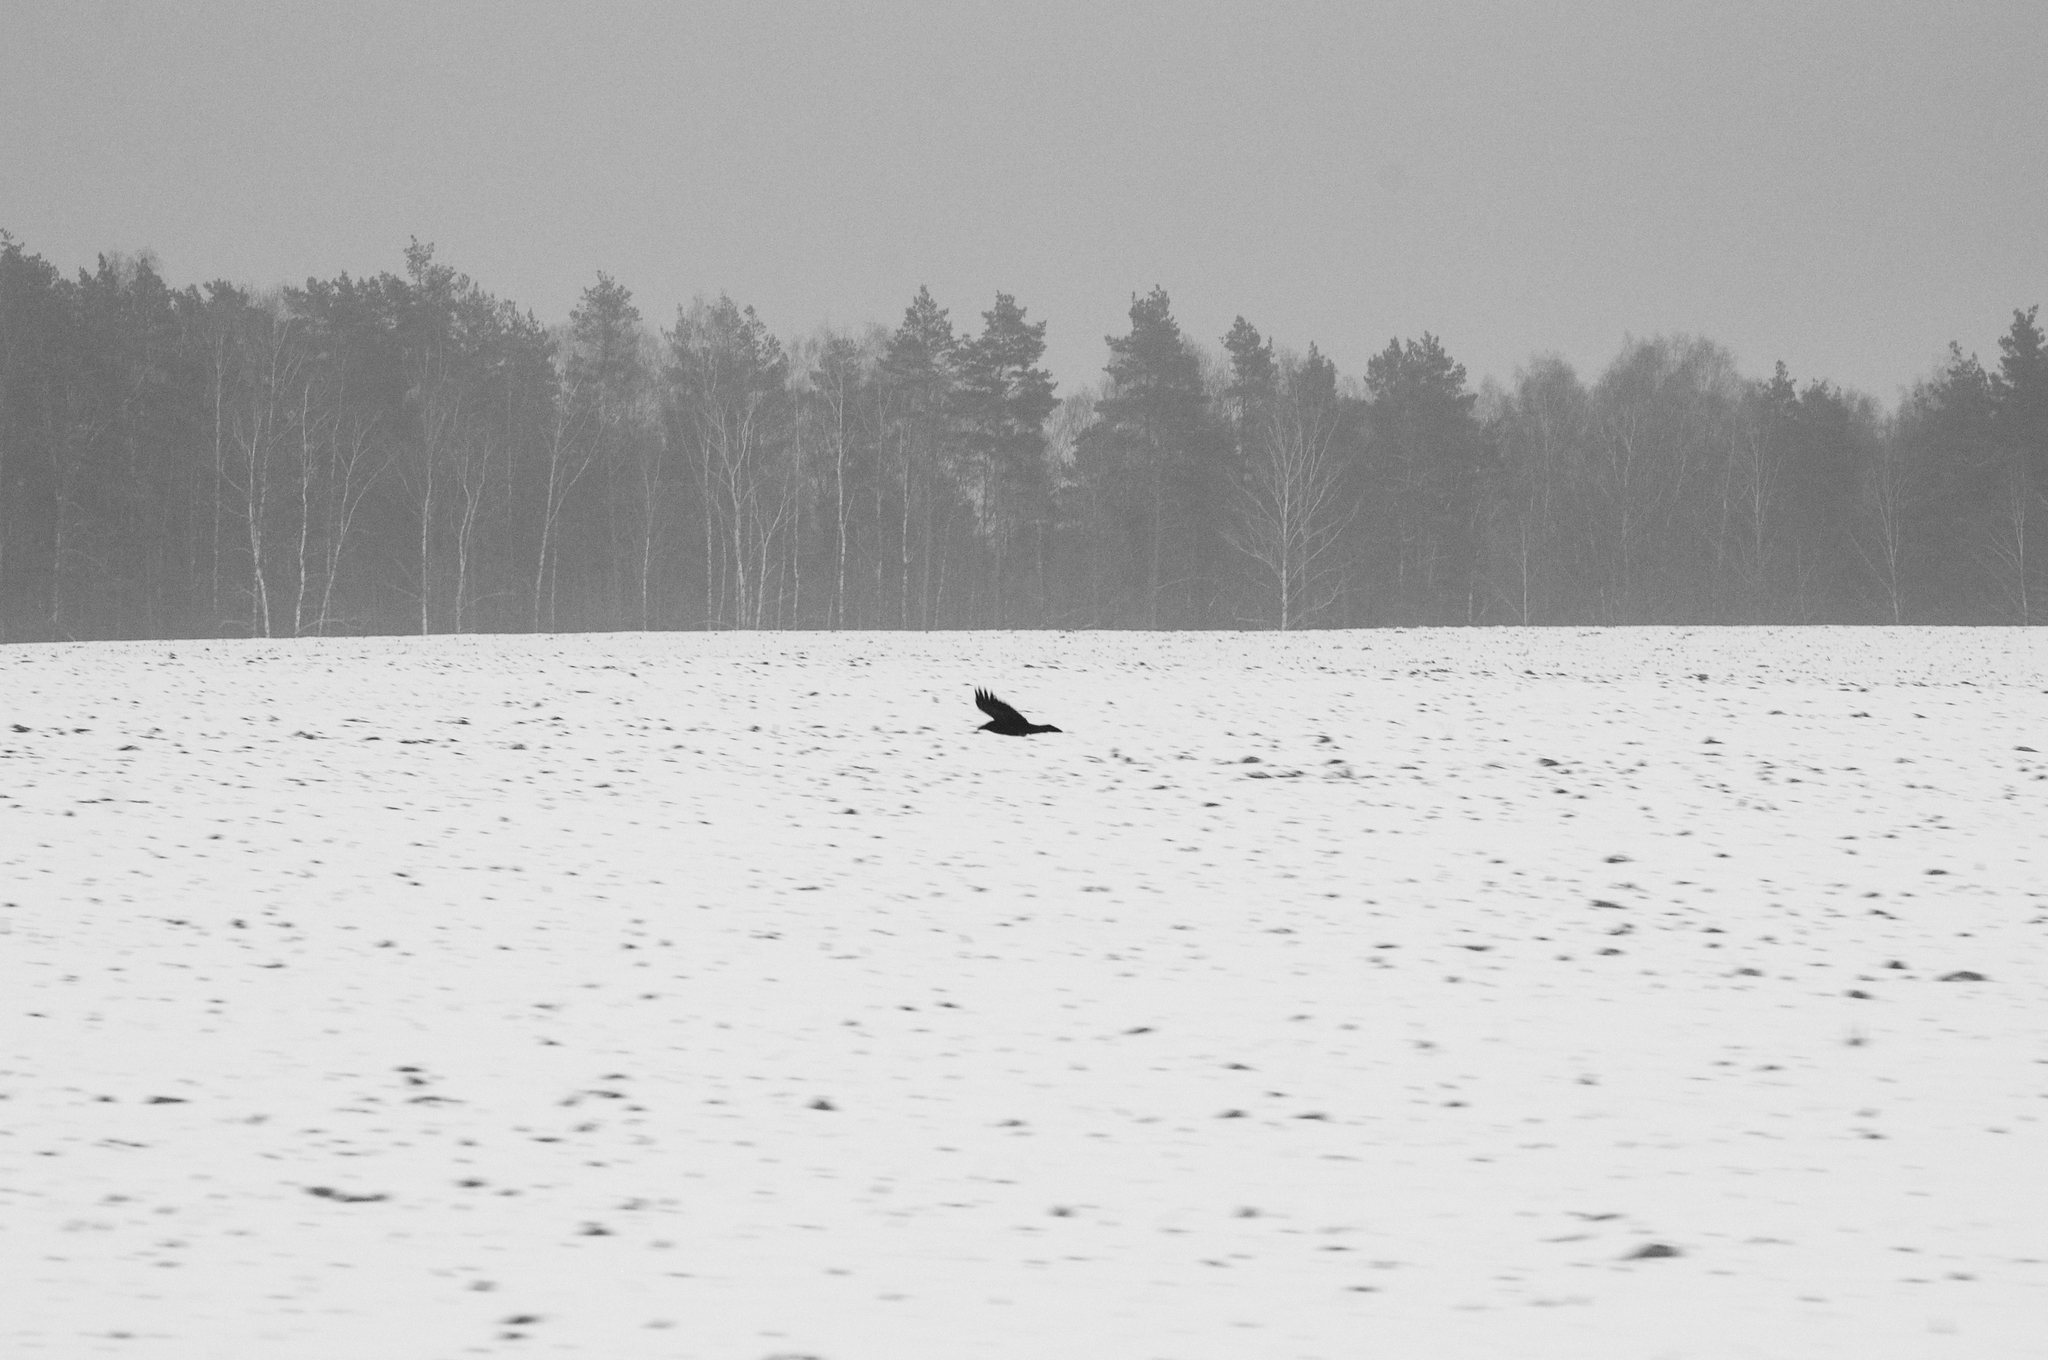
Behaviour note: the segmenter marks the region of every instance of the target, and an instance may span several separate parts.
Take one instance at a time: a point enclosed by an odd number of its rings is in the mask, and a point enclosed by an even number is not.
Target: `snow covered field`
[[[629,635],[24,646],[0,650],[0,1344],[7,1355],[356,1360],[484,1355],[860,1360],[1236,1360],[1271,1357],[2041,1356],[2048,1347],[2048,758],[2048,653],[2038,632],[1927,629],[1275,634]],[[978,683],[1065,732],[1022,740],[976,733]]]

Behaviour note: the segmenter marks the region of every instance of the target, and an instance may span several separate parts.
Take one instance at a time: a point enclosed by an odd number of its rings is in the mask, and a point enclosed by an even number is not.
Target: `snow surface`
[[[0,656],[0,1352],[65,1357],[813,1356],[838,1360],[1324,1357],[2005,1356],[2048,1354],[2048,880],[2044,880],[2048,651],[2037,631],[1817,629],[1186,634],[631,635],[19,646]],[[977,683],[1065,733],[1019,740],[975,732]]]

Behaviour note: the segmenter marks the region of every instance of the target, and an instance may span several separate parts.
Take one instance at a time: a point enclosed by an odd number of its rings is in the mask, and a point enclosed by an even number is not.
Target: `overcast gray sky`
[[[1134,292],[1165,285],[1186,330],[1212,347],[1237,313],[1297,349],[1315,341],[1350,375],[1392,336],[1434,331],[1474,375],[1507,378],[1535,352],[1560,352],[1591,376],[1630,334],[1694,331],[1728,344],[1752,374],[1777,360],[1890,400],[1957,339],[1991,357],[2012,308],[2048,300],[2048,5],[2039,1],[1794,3],[1026,4],[344,3],[0,0],[0,224],[68,273],[104,250],[154,249],[173,284],[223,277],[257,285],[396,268],[412,234],[492,291],[559,321],[601,268],[632,289],[648,321],[665,325],[690,296],[728,291],[786,337],[821,324],[894,323],[921,282],[969,328],[1001,289],[1050,325],[1048,360],[1066,391],[1096,378]]]

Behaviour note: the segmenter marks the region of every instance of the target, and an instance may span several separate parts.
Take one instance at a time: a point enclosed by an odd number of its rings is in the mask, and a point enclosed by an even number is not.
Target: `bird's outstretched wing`
[[[1009,725],[1028,726],[1028,721],[1015,709],[985,689],[976,689],[975,700],[977,706],[992,719],[998,723]]]

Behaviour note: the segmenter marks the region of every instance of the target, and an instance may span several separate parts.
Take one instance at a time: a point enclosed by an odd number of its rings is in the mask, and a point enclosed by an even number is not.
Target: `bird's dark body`
[[[1062,731],[1056,726],[1030,723],[1022,714],[987,690],[977,689],[975,699],[977,706],[992,719],[977,729],[1005,735],[1019,736]]]

